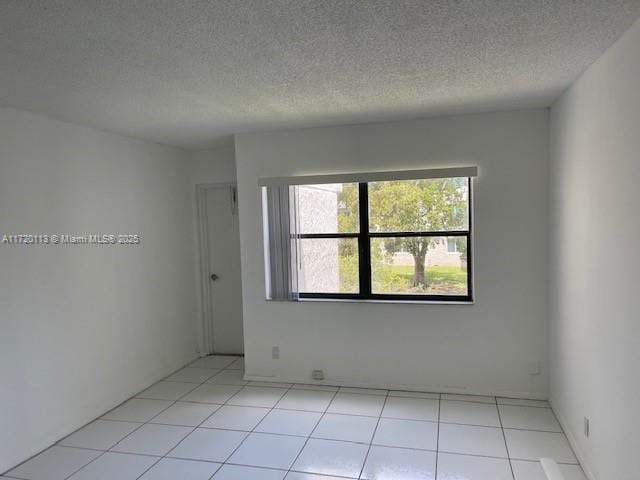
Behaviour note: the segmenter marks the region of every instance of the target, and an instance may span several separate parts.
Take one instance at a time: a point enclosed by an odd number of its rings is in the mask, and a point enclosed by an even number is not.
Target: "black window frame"
[[[296,237],[300,239],[331,239],[356,238],[358,242],[359,262],[359,293],[323,293],[299,292],[299,299],[332,299],[355,300],[369,300],[419,302],[438,302],[467,303],[473,301],[473,257],[472,234],[473,223],[472,206],[472,177],[467,177],[468,185],[468,230],[413,232],[369,232],[369,209],[368,182],[358,182],[359,206],[359,232],[349,233],[319,233],[297,234]],[[370,251],[372,238],[409,237],[413,236],[430,237],[466,237],[467,245],[467,295],[438,295],[416,294],[381,294],[372,292],[371,265]]]

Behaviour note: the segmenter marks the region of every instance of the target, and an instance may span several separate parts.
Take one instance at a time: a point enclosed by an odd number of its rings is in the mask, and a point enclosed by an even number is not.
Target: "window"
[[[297,232],[291,236],[297,240],[297,277],[299,298],[336,298],[355,299],[468,301],[472,299],[471,268],[471,227],[470,223],[471,201],[471,179],[467,177],[440,178],[303,185],[294,186]]]

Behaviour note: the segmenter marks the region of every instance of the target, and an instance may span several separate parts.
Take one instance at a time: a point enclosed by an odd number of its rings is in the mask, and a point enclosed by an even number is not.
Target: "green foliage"
[[[456,294],[465,295],[467,292],[467,273],[465,269],[459,267],[443,266],[437,266],[429,267],[426,272],[426,285],[414,286],[412,285],[414,274],[414,267],[408,266],[403,266],[385,265],[379,270],[374,272],[372,280],[374,291],[389,293],[441,294]]]
[[[445,178],[402,181],[380,182],[369,183],[369,210],[370,232],[405,232],[462,230],[468,227],[468,186],[466,178]],[[430,278],[425,274],[424,265],[426,255],[434,240],[427,237],[384,238],[376,244],[376,248],[372,245],[372,265],[380,264],[378,271],[388,271],[387,267],[383,267],[382,263],[389,263],[394,253],[402,251],[410,253],[414,258],[415,266],[412,273],[411,288],[422,291],[428,289]],[[345,184],[339,196],[339,207],[338,224],[340,232],[359,232],[358,197],[358,184]],[[384,274],[384,290],[394,289],[405,282],[394,269]],[[463,239],[457,247],[466,261],[466,244]],[[357,253],[341,249],[341,255],[350,257]],[[355,270],[357,276],[357,264]]]
[[[359,191],[358,184],[354,183],[343,184],[342,191],[338,194],[338,232],[343,233],[353,233],[359,231]]]
[[[341,250],[339,260],[339,268],[340,292],[357,292],[359,289],[359,268],[357,252],[356,250],[355,255],[344,255]]]
[[[423,231],[451,230],[462,229],[466,226],[467,180],[463,178],[444,178],[407,181],[373,182],[369,184],[370,230],[381,232]]]

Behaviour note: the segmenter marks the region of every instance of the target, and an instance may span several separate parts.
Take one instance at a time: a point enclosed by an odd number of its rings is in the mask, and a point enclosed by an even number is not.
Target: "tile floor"
[[[37,456],[5,474],[5,478],[32,480],[323,480],[342,479],[395,480],[547,480],[537,460],[541,457],[553,457],[558,461],[567,480],[586,479],[553,413],[546,402],[477,396],[244,381],[243,376],[243,358],[227,356],[211,356],[199,360],[152,386]]]

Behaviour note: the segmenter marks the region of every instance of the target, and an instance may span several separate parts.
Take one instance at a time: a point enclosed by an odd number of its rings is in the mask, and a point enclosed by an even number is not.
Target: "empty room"
[[[0,480],[640,480],[640,319],[638,315],[640,256],[640,0],[0,0]]]

